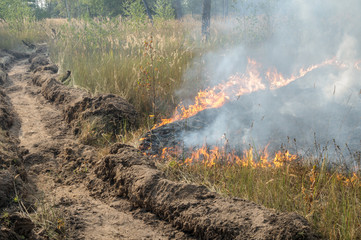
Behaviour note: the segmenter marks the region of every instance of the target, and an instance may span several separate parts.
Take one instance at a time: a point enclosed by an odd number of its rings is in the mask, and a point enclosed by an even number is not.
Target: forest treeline
[[[159,17],[164,19],[180,18],[187,14],[198,15],[202,13],[203,0],[1,0],[0,5],[0,18],[3,20],[21,19],[30,17],[38,19],[49,18],[83,18],[106,17],[113,17],[120,16],[127,17],[136,12],[141,12],[147,15],[146,8],[148,6],[150,16]],[[227,16],[234,8],[232,7],[238,0],[208,0],[212,5],[211,16]]]

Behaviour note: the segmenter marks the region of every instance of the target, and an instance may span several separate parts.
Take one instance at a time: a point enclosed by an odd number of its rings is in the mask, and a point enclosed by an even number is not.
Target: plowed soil
[[[47,53],[39,47],[38,52],[27,58],[13,60],[7,71],[8,77],[2,87],[15,114],[9,136],[19,140],[18,146],[23,164],[27,174],[27,181],[32,187],[32,208],[40,213],[42,208],[38,203],[45,203],[53,211],[59,213],[64,222],[58,223],[59,234],[55,237],[67,239],[284,239],[315,239],[307,221],[299,215],[292,213],[281,213],[242,199],[225,199],[200,186],[172,182],[164,178],[162,173],[155,167],[153,161],[131,146],[116,143],[105,157],[100,157],[98,149],[80,143],[77,137],[79,122],[88,119],[109,117],[111,122],[126,120],[136,126],[136,111],[124,100],[112,95],[93,97],[79,90],[66,87],[56,80],[58,76],[45,58]],[[31,237],[41,239],[49,238],[42,227],[33,226]],[[115,123],[114,128],[122,128]]]
[[[16,62],[9,73],[9,80],[6,89],[18,118],[11,131],[13,135],[19,137],[20,145],[29,151],[24,160],[30,178],[39,192],[35,195],[42,200],[63,210],[67,218],[65,222],[71,230],[67,231],[66,239],[168,239],[170,234],[134,216],[134,212],[129,211],[119,211],[110,205],[118,203],[104,202],[92,197],[84,181],[73,182],[73,178],[70,182],[60,183],[57,175],[62,167],[56,156],[69,145],[73,149],[78,147],[78,143],[63,118],[62,108],[54,105],[47,101],[40,93],[40,89],[32,84],[31,73],[27,72],[30,66],[27,59]],[[123,204],[129,208],[131,204],[124,200]],[[96,155],[95,150],[89,147],[88,151]]]

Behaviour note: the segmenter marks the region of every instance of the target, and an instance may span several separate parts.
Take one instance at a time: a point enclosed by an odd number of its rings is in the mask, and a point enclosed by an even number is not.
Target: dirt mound
[[[31,62],[30,71],[32,71],[36,69],[40,66],[48,65],[50,62],[47,56],[43,55],[39,55],[35,57],[34,57]]]
[[[9,53],[7,54],[11,55],[17,59],[22,59],[30,57],[30,54],[29,54],[25,52],[21,52],[13,50],[4,49],[3,51],[6,53]]]
[[[48,64],[50,65],[40,66],[33,71],[34,73],[39,72],[49,71],[49,73],[54,74],[58,73],[58,66],[57,66],[54,64]]]
[[[78,134],[81,129],[81,123],[88,122],[94,125],[94,130],[96,130],[98,134],[110,133],[114,136],[125,131],[138,126],[138,115],[133,106],[123,99],[114,95],[101,95],[93,98],[86,97],[65,109],[65,119],[67,122],[72,124],[75,133]]]
[[[12,177],[10,173],[6,170],[0,170],[0,208],[6,207],[11,201],[12,197],[13,194],[14,196],[14,190],[12,181]]]
[[[0,53],[0,69],[7,70],[12,62],[15,60],[15,57],[7,52],[8,51],[1,50]]]
[[[9,130],[13,123],[13,112],[11,106],[7,97],[3,91],[3,90],[0,89],[0,128],[4,130]]]
[[[37,46],[35,51],[30,54],[29,59],[29,63],[32,63],[32,60],[36,57],[40,55],[48,56],[48,46],[46,44],[42,44]]]
[[[59,82],[54,78],[51,78],[46,80],[46,81],[42,86],[41,92],[44,97],[48,100],[55,103],[56,104],[68,104],[72,102],[87,96],[89,95],[85,92],[81,90],[77,89],[70,89],[69,87],[65,86]]]
[[[0,86],[0,168],[6,168],[10,166],[11,162],[15,161],[18,157],[17,148],[17,143],[9,134],[9,129],[13,126],[15,114],[12,106],[8,97],[5,93]]]
[[[1,68],[0,70],[0,86],[4,84],[8,78],[7,72],[6,74]]]
[[[133,203],[154,213],[186,232],[190,232],[201,239],[313,239],[309,223],[302,217],[293,213],[279,213],[248,201],[236,198],[232,199],[225,199],[201,186],[171,182],[164,178],[161,173],[148,158],[143,156],[139,151],[129,146],[118,144],[112,147],[110,154],[97,163],[95,172],[98,178],[109,183],[109,187],[113,189],[116,195],[129,198]],[[89,188],[97,186],[96,181],[91,181]]]
[[[25,208],[29,213],[33,209],[32,204],[32,200],[29,196],[29,193],[34,191],[32,187],[29,185],[26,172],[23,165],[22,160],[17,151],[16,143],[11,141],[3,141],[7,138],[3,138],[0,132],[0,212],[0,223],[1,227],[0,232],[0,239],[23,239],[21,235],[27,239],[35,239],[33,230],[35,225],[29,217],[25,213]],[[3,144],[9,145],[13,144],[4,155],[3,152]]]
[[[9,52],[5,50],[1,50],[0,53],[0,86],[3,85],[4,85],[8,78],[8,73],[7,75],[6,71],[11,63],[14,61],[15,57],[12,55],[8,53]]]
[[[58,81],[57,67],[52,64],[44,53],[40,51],[39,55],[34,55],[31,61],[31,65],[30,70],[34,72],[32,80],[35,85],[40,86],[42,95],[48,100],[55,103],[64,105],[64,114],[65,120],[74,128],[74,133],[79,134],[84,124],[92,125],[92,130],[96,131],[96,138],[105,134],[111,134],[113,137],[122,133],[126,130],[133,129],[138,127],[138,114],[132,105],[122,98],[111,94],[92,97],[86,92],[82,90],[66,86]]]
[[[48,100],[57,104],[68,104],[75,101],[89,96],[89,94],[82,90],[68,87],[56,80],[58,77],[57,73],[59,68],[53,64],[47,64],[50,62],[48,61],[44,63],[43,61],[44,65],[38,65],[36,69],[33,70],[32,82],[36,85],[42,87],[41,92],[44,97]],[[36,57],[33,58],[36,60]]]

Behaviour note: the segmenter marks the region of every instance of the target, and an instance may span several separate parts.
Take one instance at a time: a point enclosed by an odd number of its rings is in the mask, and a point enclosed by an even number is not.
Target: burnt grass
[[[174,182],[165,178],[163,173],[157,169],[153,160],[134,147],[118,143],[113,145],[105,157],[97,158],[96,149],[84,151],[89,147],[74,146],[63,149],[52,149],[56,154],[63,167],[59,171],[60,181],[69,184],[83,181],[88,183],[88,188],[93,195],[101,199],[119,198],[129,200],[134,208],[140,208],[155,214],[160,220],[169,223],[187,235],[202,239],[317,239],[306,219],[295,213],[281,213],[246,200],[235,198],[224,198],[202,186]],[[99,125],[93,127],[96,132],[113,135],[120,134],[126,129],[136,129],[139,125],[138,114],[132,105],[125,100],[115,95],[103,95],[93,96],[82,90],[65,86],[58,81],[57,67],[48,59],[46,46],[40,46],[29,55],[25,54],[11,54],[7,52],[0,53],[3,81],[6,85],[6,73],[12,62],[19,58],[28,57],[31,64],[30,71],[32,75],[31,79],[33,84],[39,87],[39,93],[50,102],[63,110],[63,119],[76,137],[84,131],[81,127],[83,122],[98,120]],[[0,220],[1,224],[0,239],[19,239],[24,236],[27,240],[41,238],[34,233],[35,225],[24,212],[35,208],[31,198],[27,197],[34,187],[28,179],[24,161],[31,161],[35,155],[26,155],[27,151],[18,147],[18,139],[11,136],[10,129],[14,124],[17,117],[0,85],[0,167]],[[77,175],[71,174],[76,169],[83,169],[87,169],[86,173]],[[17,198],[21,198],[23,205],[19,204]],[[169,132],[166,138],[175,134]]]

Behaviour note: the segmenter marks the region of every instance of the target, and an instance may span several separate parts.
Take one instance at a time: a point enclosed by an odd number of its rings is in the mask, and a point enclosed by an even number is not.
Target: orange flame
[[[199,91],[197,95],[194,100],[194,104],[189,106],[187,108],[180,104],[176,109],[174,113],[172,118],[168,119],[162,119],[160,123],[154,126],[153,129],[172,122],[179,120],[188,118],[195,115],[199,112],[211,108],[218,108],[222,106],[233,97],[249,93],[256,91],[265,89],[267,87],[262,83],[262,79],[258,70],[260,66],[255,60],[248,59],[248,63],[246,71],[246,74],[238,74],[231,76],[227,82],[219,84],[211,88],[208,88],[202,91]]]
[[[277,151],[272,158],[270,156],[267,150],[268,145],[263,151],[256,153],[253,148],[244,151],[242,156],[234,151],[228,152],[224,148],[214,147],[211,150],[208,146],[204,145],[201,148],[195,151],[190,150],[190,155],[183,160],[179,162],[179,156],[183,156],[181,149],[171,148],[164,148],[160,157],[164,160],[168,160],[175,157],[178,166],[186,166],[190,167],[199,163],[208,169],[220,164],[234,165],[242,167],[247,167],[255,169],[265,168],[278,169],[289,166],[291,164],[295,163],[302,158],[297,155],[292,154],[288,151]],[[352,176],[339,173],[335,173],[336,179],[343,185],[349,187],[361,187],[361,178],[353,171]],[[314,166],[310,173],[310,182],[316,182],[316,174],[315,170],[316,166]]]
[[[199,112],[211,108],[219,108],[229,101],[234,100],[239,96],[257,91],[266,89],[266,85],[264,84],[259,70],[261,66],[255,61],[251,59],[248,59],[248,64],[246,70],[246,74],[237,73],[229,78],[227,82],[219,84],[213,87],[198,92],[198,93],[194,100],[194,104],[186,107],[181,104],[176,108],[172,117],[168,119],[162,119],[160,123],[155,125],[153,129],[172,122],[188,118],[194,116]],[[337,61],[335,57],[319,64],[313,65],[307,68],[302,68],[295,74],[287,78],[285,77],[275,69],[271,69],[265,74],[269,84],[269,88],[272,90],[283,87],[296,80],[303,77],[309,72],[327,65],[333,65],[344,66]],[[359,67],[359,61],[354,65],[355,69]]]
[[[270,84],[270,89],[276,89],[282,87],[283,87],[296,80],[303,77],[308,73],[314,70],[325,66],[328,65],[336,64],[337,62],[335,58],[333,58],[325,61],[319,64],[313,65],[307,68],[301,68],[298,73],[288,78],[283,77],[282,73],[278,73],[277,68],[272,71],[267,71],[266,75],[271,85]]]
[[[266,147],[261,153],[255,154],[253,147],[245,151],[241,157],[234,151],[228,152],[223,148],[218,147],[214,147],[210,150],[208,146],[204,145],[196,151],[190,151],[190,155],[182,161],[181,165],[190,166],[195,163],[202,163],[206,167],[211,167],[219,163],[236,164],[243,167],[262,168],[268,168],[272,167],[277,168],[283,167],[285,165],[295,161],[300,157],[291,154],[287,151],[281,151],[277,152],[273,158],[270,158]],[[160,157],[164,160],[169,159],[171,155],[176,158],[182,155],[180,150],[173,148],[164,148]],[[256,159],[255,156],[259,156]]]
[[[338,181],[343,183],[343,185],[348,186],[360,186],[361,188],[361,178],[354,172],[353,171],[352,176],[346,176],[339,173],[336,174],[336,177]]]

